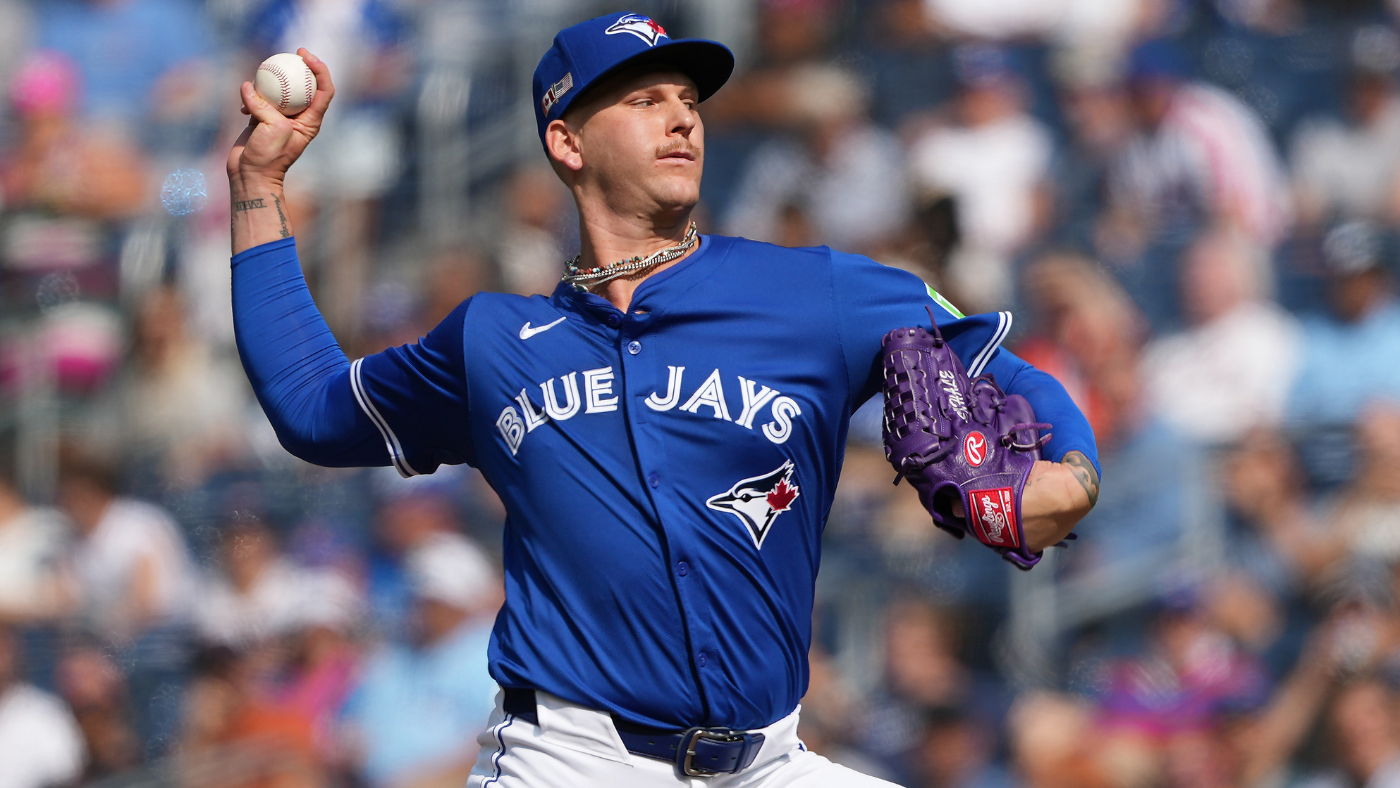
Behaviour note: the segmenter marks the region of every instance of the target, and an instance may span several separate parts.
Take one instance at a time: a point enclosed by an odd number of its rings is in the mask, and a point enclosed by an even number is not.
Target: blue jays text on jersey
[[[432,472],[440,463],[469,463],[480,469],[508,511],[504,550],[507,600],[497,619],[490,651],[490,672],[501,685],[536,688],[639,724],[670,728],[712,724],[744,729],[763,727],[790,713],[806,690],[811,618],[821,534],[836,488],[851,412],[878,391],[880,340],[892,328],[927,323],[926,305],[936,305],[940,327],[972,374],[991,371],[1007,391],[1023,394],[1055,431],[1046,455],[1054,460],[1073,449],[1097,457],[1088,425],[1057,382],[998,347],[1011,326],[1009,313],[960,317],[912,274],[828,249],[788,249],[734,238],[703,236],[697,252],[640,283],[626,314],[599,297],[561,285],[550,297],[480,294],[465,302],[422,340],[349,363],[331,338],[304,285],[291,238],[250,249],[233,259],[235,315],[240,351],[257,395],[287,449],[307,460],[326,465],[394,465],[405,475]]]

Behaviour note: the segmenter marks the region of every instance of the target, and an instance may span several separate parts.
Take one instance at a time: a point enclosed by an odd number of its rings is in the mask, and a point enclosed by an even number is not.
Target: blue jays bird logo
[[[658,40],[663,37],[669,38],[662,26],[650,18],[635,14],[626,14],[620,18],[606,29],[605,33],[611,35],[622,33],[629,33],[640,38],[650,46],[655,46]]]
[[[761,548],[773,522],[779,514],[789,510],[799,494],[799,488],[790,481],[796,466],[789,460],[773,471],[739,481],[726,492],[708,499],[706,503],[709,508],[735,515],[745,526],[757,547]]]

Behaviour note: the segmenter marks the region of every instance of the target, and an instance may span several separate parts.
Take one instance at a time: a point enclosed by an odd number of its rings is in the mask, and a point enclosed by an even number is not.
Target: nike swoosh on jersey
[[[537,327],[532,328],[529,321],[521,328],[519,334],[520,339],[525,340],[537,334],[548,330],[559,323],[564,321],[566,317],[561,317],[550,323]]]

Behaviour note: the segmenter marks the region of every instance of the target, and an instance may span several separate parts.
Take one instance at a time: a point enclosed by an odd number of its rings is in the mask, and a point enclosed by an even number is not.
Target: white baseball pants
[[[479,736],[480,754],[468,782],[468,788],[894,788],[894,784],[867,776],[806,750],[797,736],[798,710],[761,731],[766,737],[752,766],[737,774],[698,778],[679,776],[673,763],[630,753],[625,749],[608,714],[571,704],[547,693],[536,691],[538,726],[504,713],[500,694],[488,728]]]

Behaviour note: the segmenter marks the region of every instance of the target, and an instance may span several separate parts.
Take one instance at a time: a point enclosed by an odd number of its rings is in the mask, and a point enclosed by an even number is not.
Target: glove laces
[[[1035,441],[1031,443],[1019,442],[1016,438],[1022,431],[1033,430],[1040,432],[1051,429],[1053,425],[1046,423],[1017,423],[1000,440],[1003,446],[1018,451],[1029,451],[1041,448],[1052,439],[1052,435],[1048,433],[1043,434]]]

